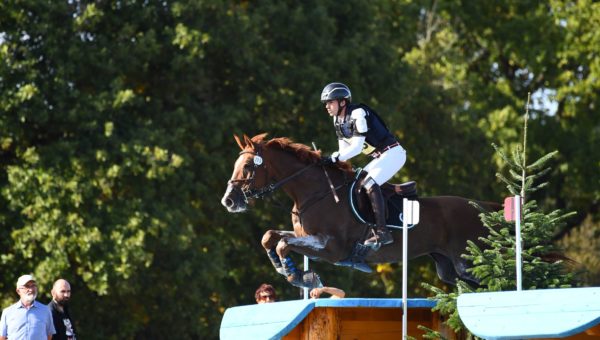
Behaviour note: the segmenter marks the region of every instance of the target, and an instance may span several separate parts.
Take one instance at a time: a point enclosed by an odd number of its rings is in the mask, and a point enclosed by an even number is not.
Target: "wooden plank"
[[[340,339],[373,340],[381,340],[385,339],[396,340],[402,338],[402,321],[348,321],[342,320],[342,324],[340,334]],[[417,338],[421,338],[424,332],[417,328],[419,325],[430,326],[420,321],[409,321],[407,329],[408,335]]]
[[[565,337],[579,333],[600,323],[600,288],[568,288],[566,289],[555,289],[501,292],[463,294],[458,297],[457,305],[460,317],[464,324],[473,334],[486,339],[512,339]]]
[[[302,338],[304,340],[318,339],[327,340],[338,340],[341,326],[339,314],[336,308],[315,308],[308,316],[305,320],[303,327],[304,330]]]

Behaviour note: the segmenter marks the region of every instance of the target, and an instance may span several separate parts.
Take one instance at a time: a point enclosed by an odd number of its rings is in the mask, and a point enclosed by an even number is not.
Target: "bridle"
[[[250,154],[254,156],[252,169],[250,175],[246,178],[229,180],[227,184],[242,183],[240,189],[244,197],[245,202],[248,203],[249,199],[261,198],[273,192],[288,182],[297,177],[317,164],[315,162],[304,167],[290,175],[274,183],[271,183],[257,189],[253,188],[257,169],[264,165],[265,169],[265,182],[268,182],[268,173],[262,157],[260,156],[259,151],[252,151],[244,150],[239,153],[240,156],[244,154]]]

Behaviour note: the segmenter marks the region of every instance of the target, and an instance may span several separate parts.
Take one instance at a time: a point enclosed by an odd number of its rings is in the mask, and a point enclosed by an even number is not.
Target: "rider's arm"
[[[344,140],[342,139],[338,140],[339,152],[338,160],[345,161],[352,158],[361,153],[365,141],[365,137],[364,135],[368,130],[366,119],[366,113],[363,108],[359,108],[352,111],[351,115],[351,119],[355,121],[356,132],[358,133],[348,140],[349,139]]]

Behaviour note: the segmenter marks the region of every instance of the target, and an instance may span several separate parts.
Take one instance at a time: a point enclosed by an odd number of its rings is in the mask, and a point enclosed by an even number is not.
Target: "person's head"
[[[348,86],[342,83],[338,82],[334,82],[325,86],[322,91],[321,96],[321,102],[325,104],[325,107],[330,116],[336,116],[343,112],[348,104],[352,101],[352,97],[351,92]]]
[[[31,305],[37,296],[37,286],[34,276],[29,274],[25,274],[18,278],[16,286],[16,291],[19,296],[22,303],[26,305]]]
[[[277,300],[277,296],[274,287],[269,284],[264,283],[256,290],[255,295],[256,302],[260,304],[263,303],[267,303],[274,302]]]
[[[71,288],[69,282],[63,279],[60,279],[55,282],[51,291],[52,296],[53,300],[59,304],[59,305],[63,306],[67,304],[70,298],[71,294]]]

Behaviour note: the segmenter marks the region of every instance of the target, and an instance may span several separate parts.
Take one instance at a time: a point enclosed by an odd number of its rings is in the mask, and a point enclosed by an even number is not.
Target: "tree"
[[[305,1],[80,1],[4,1],[0,4],[0,247],[0,299],[6,304],[14,299],[14,278],[28,271],[37,274],[43,296],[57,275],[72,281],[74,311],[83,310],[93,301],[94,313],[77,313],[82,338],[128,338],[158,336],[215,338],[224,308],[252,302],[253,290],[263,281],[279,282],[260,246],[261,234],[268,228],[288,228],[290,221],[285,199],[280,210],[268,202],[257,202],[251,214],[229,216],[219,202],[238,151],[231,134],[269,132],[272,137],[289,136],[308,145],[313,141],[327,153],[335,148],[335,138],[317,95],[326,83],[341,79],[350,85],[357,100],[370,104],[385,117],[408,152],[407,165],[393,181],[417,180],[421,195],[454,194],[483,199],[498,197],[502,187],[493,181],[493,166],[500,161],[486,145],[495,140],[507,151],[518,142],[515,121],[524,93],[547,89],[559,105],[555,115],[538,109],[531,119],[531,153],[540,157],[547,146],[560,150],[555,180],[538,202],[581,211],[580,219],[598,214],[598,108],[598,3],[554,0],[548,3],[514,1],[470,3],[463,1]],[[316,263],[321,276],[340,278],[335,284],[354,296],[399,296],[397,266],[382,266],[380,272],[370,275]],[[277,287],[283,297],[297,298],[297,290],[284,283]],[[424,276],[435,277],[428,263],[418,264]],[[357,158],[354,165],[366,164],[366,160]]]
[[[559,250],[551,241],[554,235],[564,227],[568,218],[572,217],[575,213],[564,213],[559,209],[546,213],[541,212],[535,200],[529,199],[533,193],[547,186],[547,182],[539,182],[552,170],[546,164],[557,155],[556,151],[547,154],[530,164],[526,162],[526,149],[527,113],[525,119],[525,130],[522,148],[515,148],[510,158],[494,145],[495,149],[508,168],[508,175],[497,174],[511,195],[519,195],[523,198],[521,235],[522,239],[522,280],[523,289],[565,288],[577,284],[575,274],[569,270],[567,258],[560,254]],[[461,293],[512,290],[516,285],[516,236],[514,230],[514,222],[505,221],[503,211],[489,212],[478,206],[481,211],[480,215],[483,225],[489,230],[489,236],[480,239],[483,244],[482,248],[472,241],[468,241],[466,253],[462,256],[474,265],[468,270],[480,283],[480,287],[473,287],[467,283],[459,280],[454,291],[449,293],[424,282],[424,286],[431,290],[438,302],[434,309],[450,316],[446,323],[456,331],[464,329],[456,308],[456,299]]]

